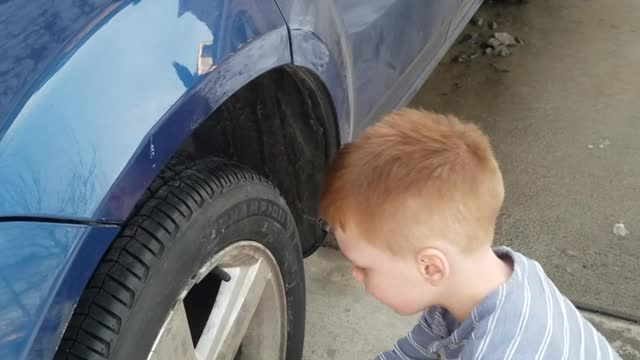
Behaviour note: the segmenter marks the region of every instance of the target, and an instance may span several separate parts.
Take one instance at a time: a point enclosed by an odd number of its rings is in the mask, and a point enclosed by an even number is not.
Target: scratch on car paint
[[[150,154],[150,158],[152,161],[155,157],[155,148],[153,140],[153,137],[151,137],[150,142],[150,150],[149,148]],[[156,167],[156,163],[154,162],[153,161],[152,167],[154,168]]]

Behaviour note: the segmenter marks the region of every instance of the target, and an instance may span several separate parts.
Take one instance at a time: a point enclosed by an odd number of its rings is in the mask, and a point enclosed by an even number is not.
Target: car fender
[[[339,53],[332,52],[322,40],[316,34],[308,30],[294,29],[291,32],[291,36],[293,63],[298,66],[305,67],[317,75],[324,84],[330,96],[334,107],[339,134],[340,142],[345,143],[351,139],[352,121],[351,91],[347,78],[349,73],[341,66],[344,65],[343,60]]]
[[[291,45],[294,64],[309,68],[319,76],[327,87],[335,107],[337,120],[339,127],[341,143],[349,142],[352,136],[354,116],[353,99],[354,99],[352,73],[353,61],[343,21],[338,14],[334,1],[294,0],[276,0],[291,33]]]
[[[274,67],[291,63],[288,30],[275,2],[259,0],[137,0],[110,7],[67,43],[66,47],[18,102],[0,128],[0,218],[9,219],[31,218],[120,223],[126,220],[138,199],[165,163],[191,133],[218,105],[252,79]]]
[[[0,252],[4,255],[0,259],[0,359],[51,359],[78,299],[102,254],[120,229],[116,226],[11,221],[0,223]]]

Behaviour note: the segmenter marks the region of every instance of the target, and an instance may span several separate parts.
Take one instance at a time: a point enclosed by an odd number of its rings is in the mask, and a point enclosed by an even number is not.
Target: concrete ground
[[[485,38],[491,33],[486,27],[486,21],[495,20],[499,31],[506,31],[523,39],[525,44],[514,48],[509,57],[481,56],[467,63],[451,62],[458,55],[476,52],[470,43],[458,44],[449,52],[410,105],[455,114],[480,124],[490,135],[504,173],[507,197],[497,231],[497,242],[512,247],[541,262],[548,274],[569,298],[582,305],[631,319],[640,319],[640,217],[640,66],[640,3],[636,0],[531,0],[528,5],[512,6],[485,4],[479,14],[486,20],[482,29],[470,24],[464,33],[478,33]],[[413,324],[414,319],[397,317],[372,299],[365,298],[362,290],[349,279],[348,265],[338,253],[325,249],[307,260],[309,301],[308,330],[305,359],[353,359],[370,358],[378,351],[387,348]],[[613,321],[609,317],[589,317],[626,359],[640,359],[640,330],[630,323]],[[613,233],[614,225],[622,220],[630,233],[619,237]]]
[[[468,49],[466,43],[454,47],[413,100],[412,105],[452,113],[478,123],[489,133],[504,174],[507,195],[497,233],[498,242],[512,247],[539,261],[561,289],[573,300],[621,313],[640,319],[640,261],[640,83],[638,79],[640,75],[640,3],[636,0],[562,0],[532,0],[527,6],[483,6],[479,16],[498,21],[500,31],[506,31],[522,38],[526,45],[513,48],[513,55],[505,58],[481,57],[468,64],[452,63],[449,59]],[[621,220],[631,233],[624,237],[614,235],[613,226]],[[477,27],[469,26],[466,32],[478,32]]]
[[[417,316],[400,317],[374,299],[366,295],[361,284],[357,283],[350,275],[350,263],[335,249],[323,248],[306,261],[307,299],[307,321],[304,360],[341,360],[372,359],[378,352],[390,349],[398,338],[405,335],[416,324]],[[633,323],[591,313],[584,313],[587,319],[608,339],[624,360],[640,360],[640,325]]]

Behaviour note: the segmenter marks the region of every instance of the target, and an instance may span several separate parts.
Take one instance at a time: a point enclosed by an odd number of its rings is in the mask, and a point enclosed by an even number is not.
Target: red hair
[[[355,226],[371,244],[382,246],[396,254],[409,247],[414,247],[419,238],[431,237],[452,238],[467,250],[492,241],[496,218],[503,202],[504,192],[502,177],[487,136],[475,125],[461,121],[453,116],[405,108],[387,115],[378,123],[366,129],[358,139],[346,145],[338,152],[327,170],[320,202],[320,213],[332,228]]]

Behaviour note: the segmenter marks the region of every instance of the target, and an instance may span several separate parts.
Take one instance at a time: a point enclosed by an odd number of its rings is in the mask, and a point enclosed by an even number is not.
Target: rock
[[[468,56],[464,54],[461,54],[457,56],[452,60],[456,63],[465,63],[469,62],[469,58]]]
[[[599,139],[599,148],[604,148],[610,145],[611,143],[609,139],[610,138],[604,137]]]
[[[493,38],[497,39],[502,45],[508,46],[512,46],[516,45],[516,41],[514,37],[508,33],[504,32],[496,32],[498,33],[494,33]]]
[[[473,60],[482,55],[482,52],[480,51],[474,53],[469,56],[469,60]]]
[[[485,55],[491,56],[494,55],[494,49],[491,47],[486,47],[484,51]]]
[[[497,29],[498,26],[496,22],[494,21],[490,21],[488,24],[488,26],[490,30],[494,30]]]
[[[481,27],[484,23],[484,19],[482,17],[474,16],[472,20],[473,24],[476,26]]]
[[[524,45],[525,44],[524,40],[521,39],[523,38],[521,38],[517,36],[516,35],[515,40],[516,44],[520,45]]]
[[[492,37],[492,38],[489,39],[486,44],[492,48],[495,49],[502,45],[502,43],[497,39]]]
[[[502,73],[509,73],[510,71],[509,69],[500,67],[497,65],[493,63],[491,65],[493,69],[497,72]]]
[[[475,33],[467,33],[469,34],[465,34],[459,43],[465,43],[469,42],[473,44],[478,42],[479,38],[479,34]]]
[[[594,145],[590,144],[588,145],[587,146],[588,149],[593,149],[594,147]]]
[[[625,223],[619,222],[613,226],[613,233],[617,236],[624,237],[628,235],[630,233],[626,228],[624,224]]]
[[[502,45],[495,48],[495,54],[499,56],[505,57],[510,55],[511,53],[509,49],[506,46]]]
[[[567,249],[563,252],[568,256],[574,257],[578,256],[578,253],[577,252],[572,250]]]

